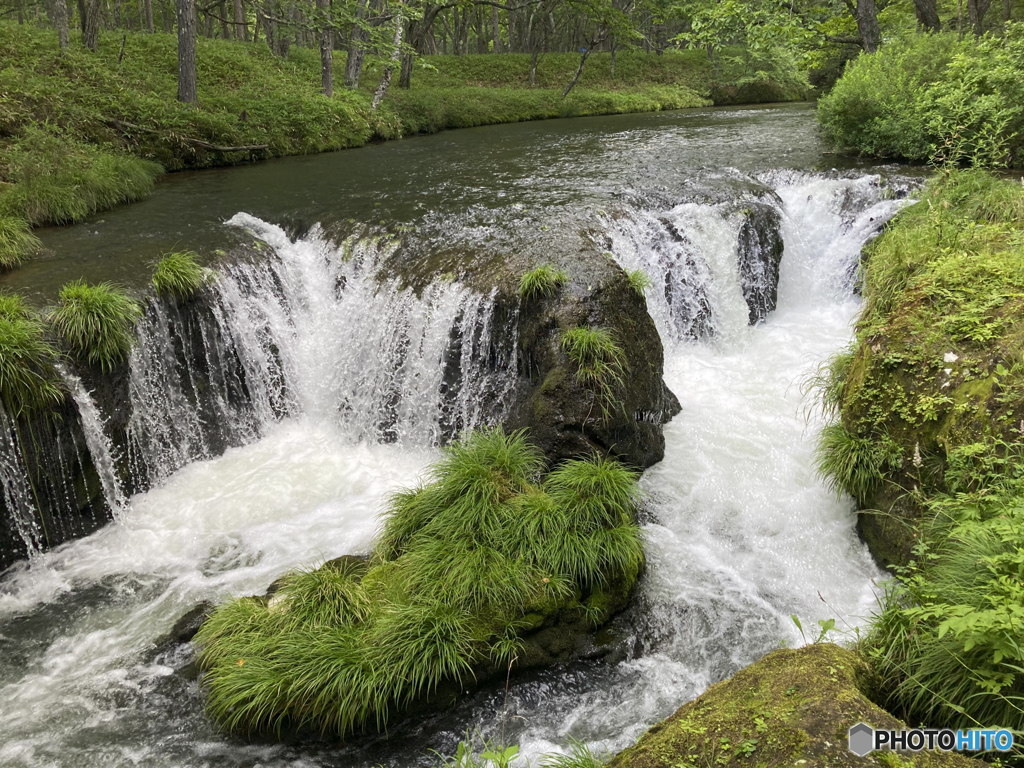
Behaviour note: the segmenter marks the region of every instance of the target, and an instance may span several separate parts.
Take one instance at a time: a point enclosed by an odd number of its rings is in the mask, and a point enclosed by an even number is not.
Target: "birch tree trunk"
[[[322,78],[322,93],[329,98],[333,95],[333,38],[330,15],[331,0],[317,0],[317,8],[321,15],[318,21],[321,26],[320,37],[321,72]]]
[[[383,73],[382,78],[374,94],[371,106],[373,111],[377,111],[389,88],[394,68],[400,57],[402,39],[405,23],[401,8],[395,14],[395,29],[391,55]]]

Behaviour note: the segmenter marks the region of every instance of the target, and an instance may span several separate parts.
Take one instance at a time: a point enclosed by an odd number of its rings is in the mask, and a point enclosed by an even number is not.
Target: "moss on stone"
[[[954,754],[928,752],[899,754],[880,751],[861,758],[848,751],[847,734],[849,728],[861,721],[878,728],[902,728],[907,726],[869,700],[876,684],[868,664],[855,653],[831,644],[816,644],[796,650],[783,649],[772,652],[727,680],[711,686],[706,692],[651,729],[635,745],[615,756],[608,768],[726,768],[733,766],[748,768],[889,766],[898,765],[919,768],[979,768],[985,764]]]

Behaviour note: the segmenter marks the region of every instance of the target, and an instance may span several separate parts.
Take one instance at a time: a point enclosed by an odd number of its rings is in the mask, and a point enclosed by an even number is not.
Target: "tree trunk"
[[[529,74],[529,83],[532,88],[535,84],[536,75],[539,53],[539,48],[535,47],[531,54],[531,58]]]
[[[499,10],[496,5],[492,7],[492,24],[493,46],[493,53],[497,54],[501,52],[500,21]]]
[[[590,54],[592,48],[588,47],[584,48],[579,65],[571,81],[562,93],[562,99],[566,98],[577,83],[582,72],[586,61]]]
[[[235,39],[249,42],[249,36],[245,10],[243,5],[242,0],[234,0],[233,7],[234,11],[235,31]]]
[[[970,22],[976,35],[980,36],[984,34],[984,19],[990,5],[990,0],[967,0],[968,16]]]
[[[331,0],[317,0],[317,8],[320,13],[320,17],[317,21],[321,25],[320,38],[321,69],[322,81],[322,93],[329,98],[333,95],[333,36],[330,21]]]
[[[881,37],[875,0],[857,0],[854,13],[864,50],[869,53],[874,53],[878,48],[881,42]]]
[[[86,0],[85,5],[85,13],[83,25],[83,44],[91,51],[96,52],[98,48],[98,39],[100,18],[100,13],[99,0]]]
[[[395,29],[391,55],[385,68],[379,85],[374,94],[371,106],[373,111],[377,111],[388,90],[395,65],[398,61],[400,55],[402,39],[405,23],[400,10],[395,15]]]
[[[197,100],[196,50],[197,18],[195,0],[177,0],[178,46],[178,100],[185,103],[195,104]]]
[[[18,23],[20,25],[24,25],[23,0],[16,0],[16,7]]]
[[[68,9],[66,4],[66,0],[51,0],[51,6],[52,22],[57,31],[58,35],[59,48],[62,52],[67,49],[69,44],[69,30]]]
[[[914,0],[915,10],[918,22],[921,29],[930,32],[941,32],[941,21],[938,13],[936,0]]]
[[[610,78],[614,79],[615,74],[615,70],[617,46],[613,39],[611,45],[610,68]]]
[[[411,53],[404,53],[401,57],[401,61],[399,83],[399,89],[408,90],[411,86],[411,77],[414,61],[414,55]]]
[[[364,17],[368,0],[360,0],[355,10],[355,19],[349,36],[349,40],[344,79],[345,88],[357,89],[362,69],[364,53],[362,43],[365,38],[365,32],[360,23]]]
[[[1011,0],[1003,0],[1003,20],[1004,24],[1010,21],[1011,17]]]

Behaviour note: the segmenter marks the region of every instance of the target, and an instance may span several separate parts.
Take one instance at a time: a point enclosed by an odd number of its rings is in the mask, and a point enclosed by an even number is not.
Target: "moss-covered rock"
[[[493,327],[514,333],[517,353],[515,387],[500,409],[497,403],[480,403],[509,430],[527,429],[532,440],[553,463],[599,451],[643,469],[661,460],[664,454],[663,425],[680,410],[679,402],[663,382],[663,349],[657,330],[648,313],[645,298],[632,287],[624,270],[598,248],[597,239],[586,232],[535,233],[527,237],[520,252],[511,253],[501,248],[428,248],[414,240],[404,243],[390,259],[384,274],[397,276],[406,284],[419,291],[441,276],[450,276],[478,292],[495,294]],[[623,354],[621,380],[603,388],[580,373],[580,365],[572,360],[561,342],[565,333],[581,327],[606,331]],[[520,278],[544,263],[564,273],[564,279],[547,292],[525,298],[520,296]]]
[[[651,729],[635,745],[614,757],[608,768],[695,768],[705,766],[775,768],[801,768],[873,766],[931,768],[980,768],[985,764],[953,753],[931,752],[910,753],[876,752],[860,758],[848,750],[848,729],[860,721],[877,728],[906,728],[904,724],[869,700],[876,684],[867,663],[855,653],[831,644],[816,644],[796,650],[776,650],[730,678],[710,687],[706,692]]]
[[[856,347],[834,360],[824,399],[839,420],[824,431],[819,465],[837,488],[851,493],[861,506],[860,531],[877,559],[885,565],[904,565],[911,557],[923,523],[929,521],[921,501],[937,492],[975,490],[989,462],[1020,441],[1024,419],[1024,231],[1024,192],[1019,183],[1002,181],[975,171],[954,173],[933,182],[922,201],[904,210],[884,232],[865,249],[865,305],[857,327]]]

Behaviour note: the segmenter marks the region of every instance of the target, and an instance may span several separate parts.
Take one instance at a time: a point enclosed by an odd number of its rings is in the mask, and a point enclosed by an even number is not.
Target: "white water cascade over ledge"
[[[116,523],[8,571],[0,589],[0,765],[289,766],[363,766],[380,762],[349,748],[244,745],[222,738],[204,719],[198,683],[176,672],[190,661],[188,645],[156,653],[153,647],[192,606],[261,591],[285,569],[368,548],[386,494],[412,482],[436,453],[435,445],[445,424],[478,425],[481,399],[500,400],[511,380],[478,361],[508,351],[489,325],[492,299],[443,282],[418,296],[368,280],[376,255],[333,247],[316,233],[293,243],[277,228],[240,213],[230,224],[248,228],[278,252],[272,268],[241,263],[220,278],[217,324],[223,344],[215,354],[240,361],[245,384],[223,380],[218,405],[235,445],[214,459],[207,424],[188,417],[190,376],[168,388],[159,360],[172,352],[166,319],[151,315],[132,363],[130,388],[140,407],[129,426],[133,448],[156,482],[152,488],[131,498]],[[858,304],[848,280],[862,244],[897,210],[873,177],[845,178],[780,173],[763,179],[778,195],[785,246],[776,311],[761,325],[749,328],[736,265],[735,221],[719,206],[687,203],[668,211],[635,210],[609,228],[613,256],[627,269],[644,268],[656,283],[686,259],[666,259],[652,239],[665,219],[685,232],[713,334],[697,341],[680,332],[664,292],[648,289],[648,305],[666,348],[665,380],[684,406],[667,428],[666,458],[642,478],[656,519],[647,526],[648,573],[627,624],[636,637],[630,657],[618,664],[586,665],[514,682],[507,697],[482,695],[453,712],[446,726],[457,739],[469,727],[519,743],[526,758],[560,749],[566,733],[614,753],[707,686],[782,643],[802,643],[789,614],[814,627],[818,618],[834,617],[841,628],[858,624],[871,611],[878,572],[856,535],[852,503],[827,491],[813,469],[813,445],[821,424],[801,393],[801,383],[822,361],[849,342]],[[432,764],[427,754],[386,755],[389,765]],[[452,336],[460,340],[459,376],[449,374]],[[245,386],[245,403],[230,393]]]

